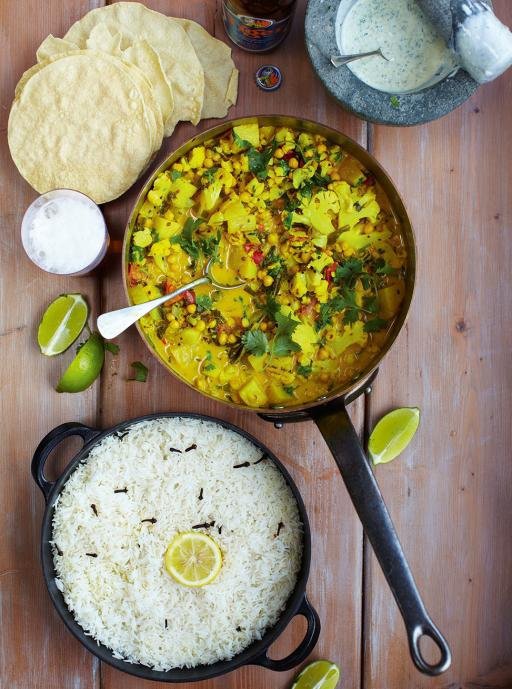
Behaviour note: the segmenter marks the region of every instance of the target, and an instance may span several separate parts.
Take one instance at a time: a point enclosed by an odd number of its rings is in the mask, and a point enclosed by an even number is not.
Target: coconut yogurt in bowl
[[[109,236],[101,210],[90,198],[78,191],[65,189],[57,189],[41,195],[29,206],[23,218],[21,230],[22,244],[29,258],[39,267],[47,272],[62,275],[85,275],[95,268],[105,256],[109,242]]]
[[[437,33],[414,0],[342,0],[337,14],[336,37],[340,54],[356,54],[380,48],[388,60],[374,56],[351,62],[347,66],[361,81],[378,90],[394,94],[410,93],[434,85],[457,70],[458,64],[455,56]]]

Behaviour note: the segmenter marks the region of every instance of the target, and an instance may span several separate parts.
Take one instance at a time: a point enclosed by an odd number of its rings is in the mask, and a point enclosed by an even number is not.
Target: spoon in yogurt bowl
[[[387,61],[391,61],[382,52],[380,48],[375,50],[363,53],[352,54],[342,55],[333,55],[329,58],[331,62],[334,67],[338,67],[346,64],[353,61],[366,57],[374,56],[378,56],[382,58]]]

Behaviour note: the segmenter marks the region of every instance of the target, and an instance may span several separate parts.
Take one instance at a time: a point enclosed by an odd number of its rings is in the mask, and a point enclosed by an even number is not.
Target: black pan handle
[[[446,641],[428,615],[417,588],[397,535],[371,467],[345,406],[338,405],[334,408],[325,407],[311,410],[310,413],[332,452],[350,496],[400,610],[406,627],[412,660],[419,670],[429,676],[436,676],[446,671],[451,663],[451,653]],[[421,636],[429,636],[439,649],[441,657],[438,662],[431,664],[424,659],[419,646]]]
[[[74,436],[78,436],[82,438],[85,444],[101,432],[91,428],[83,424],[74,422],[69,422],[60,425],[48,433],[39,444],[32,458],[31,469],[32,475],[47,501],[54,484],[46,479],[44,475],[44,468],[46,461],[51,453],[64,439]]]
[[[284,658],[276,660],[269,658],[267,654],[268,649],[251,661],[251,664],[259,665],[274,671],[283,671],[288,670],[296,666],[305,660],[312,651],[316,644],[320,633],[321,624],[318,614],[309,601],[305,594],[299,608],[295,614],[304,616],[307,621],[307,628],[305,636],[297,648]]]

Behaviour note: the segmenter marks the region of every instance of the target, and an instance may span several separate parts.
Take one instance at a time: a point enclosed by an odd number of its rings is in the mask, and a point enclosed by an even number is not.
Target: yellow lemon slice
[[[318,660],[307,665],[296,678],[290,689],[335,689],[340,677],[340,671],[338,665],[326,660]]]
[[[209,535],[199,532],[184,532],[177,535],[169,545],[164,556],[164,562],[166,570],[178,583],[191,587],[202,587],[212,582],[217,578],[222,566],[222,553],[216,542]]]

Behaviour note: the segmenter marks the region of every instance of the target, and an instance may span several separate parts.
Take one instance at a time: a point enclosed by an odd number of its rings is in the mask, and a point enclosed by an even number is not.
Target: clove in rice
[[[235,469],[242,468],[246,468],[250,466],[251,465],[249,461],[245,461],[245,462],[235,465],[233,465],[234,470]]]
[[[189,447],[185,449],[185,452],[188,452],[197,449],[197,444],[193,443],[195,444],[190,445]]]
[[[114,494],[123,493],[127,493],[128,491],[126,486],[125,488],[121,489],[116,489],[114,490]]]
[[[215,520],[211,521],[213,522],[206,522],[192,526],[192,529],[199,529],[203,528],[206,529],[215,526]]]
[[[98,517],[98,512],[95,504],[91,504],[90,506],[96,517],[97,515]]]
[[[85,554],[90,557],[96,558],[99,556],[95,553],[91,553],[87,552]]]

